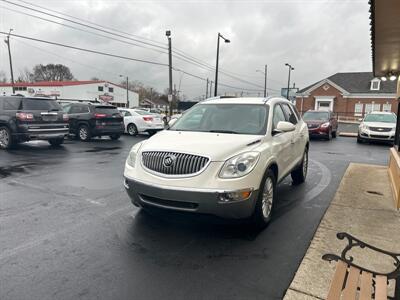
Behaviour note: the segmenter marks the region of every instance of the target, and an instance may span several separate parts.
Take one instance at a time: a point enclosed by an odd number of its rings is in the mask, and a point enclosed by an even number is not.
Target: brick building
[[[329,77],[300,90],[296,95],[296,108],[303,113],[310,109],[323,110],[330,110],[336,113],[340,119],[357,119],[372,111],[388,111],[397,112],[396,81],[387,80],[383,81],[379,78],[374,77],[372,72],[354,72],[350,73],[337,73]]]

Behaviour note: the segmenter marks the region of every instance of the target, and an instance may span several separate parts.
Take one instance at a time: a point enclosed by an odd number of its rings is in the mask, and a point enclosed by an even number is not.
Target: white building
[[[126,107],[127,99],[127,90],[123,86],[117,85],[107,81],[43,81],[41,82],[28,83],[24,82],[17,82],[14,84],[15,90],[15,94],[20,94],[26,96],[48,96],[63,101],[71,101],[75,100],[86,101],[95,101],[106,102],[119,107]],[[129,90],[128,93],[129,103],[128,107],[135,107],[139,106],[139,94]],[[9,83],[0,83],[0,95],[12,95],[12,85]]]

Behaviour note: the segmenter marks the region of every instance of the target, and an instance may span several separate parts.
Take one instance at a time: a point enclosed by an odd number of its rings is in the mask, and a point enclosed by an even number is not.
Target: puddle
[[[34,163],[25,163],[27,164],[23,164],[8,166],[0,167],[0,178],[5,178],[15,174],[27,173],[28,169],[26,168],[37,165]]]
[[[85,152],[93,153],[97,152],[108,151],[114,150],[121,149],[121,147],[94,147],[93,149],[85,150]]]

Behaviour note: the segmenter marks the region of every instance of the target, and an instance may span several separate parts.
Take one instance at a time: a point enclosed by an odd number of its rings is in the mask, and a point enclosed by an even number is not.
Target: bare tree
[[[25,68],[21,71],[20,69],[19,75],[16,81],[19,82],[32,82],[33,80],[33,76],[32,72],[31,72],[26,68]]]
[[[33,69],[33,81],[70,81],[74,79],[74,77],[71,72],[69,68],[67,66],[60,64],[49,64],[45,65],[39,64],[41,65],[36,65]]]
[[[98,77],[94,76],[89,79],[92,81],[99,81],[100,79]]]
[[[0,82],[4,83],[8,81],[7,80],[6,73],[4,71],[0,70]]]

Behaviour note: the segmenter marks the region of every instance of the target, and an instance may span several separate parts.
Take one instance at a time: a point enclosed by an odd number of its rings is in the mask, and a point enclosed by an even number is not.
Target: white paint
[[[333,111],[333,102],[334,96],[316,96],[315,99],[315,110],[328,110]]]

